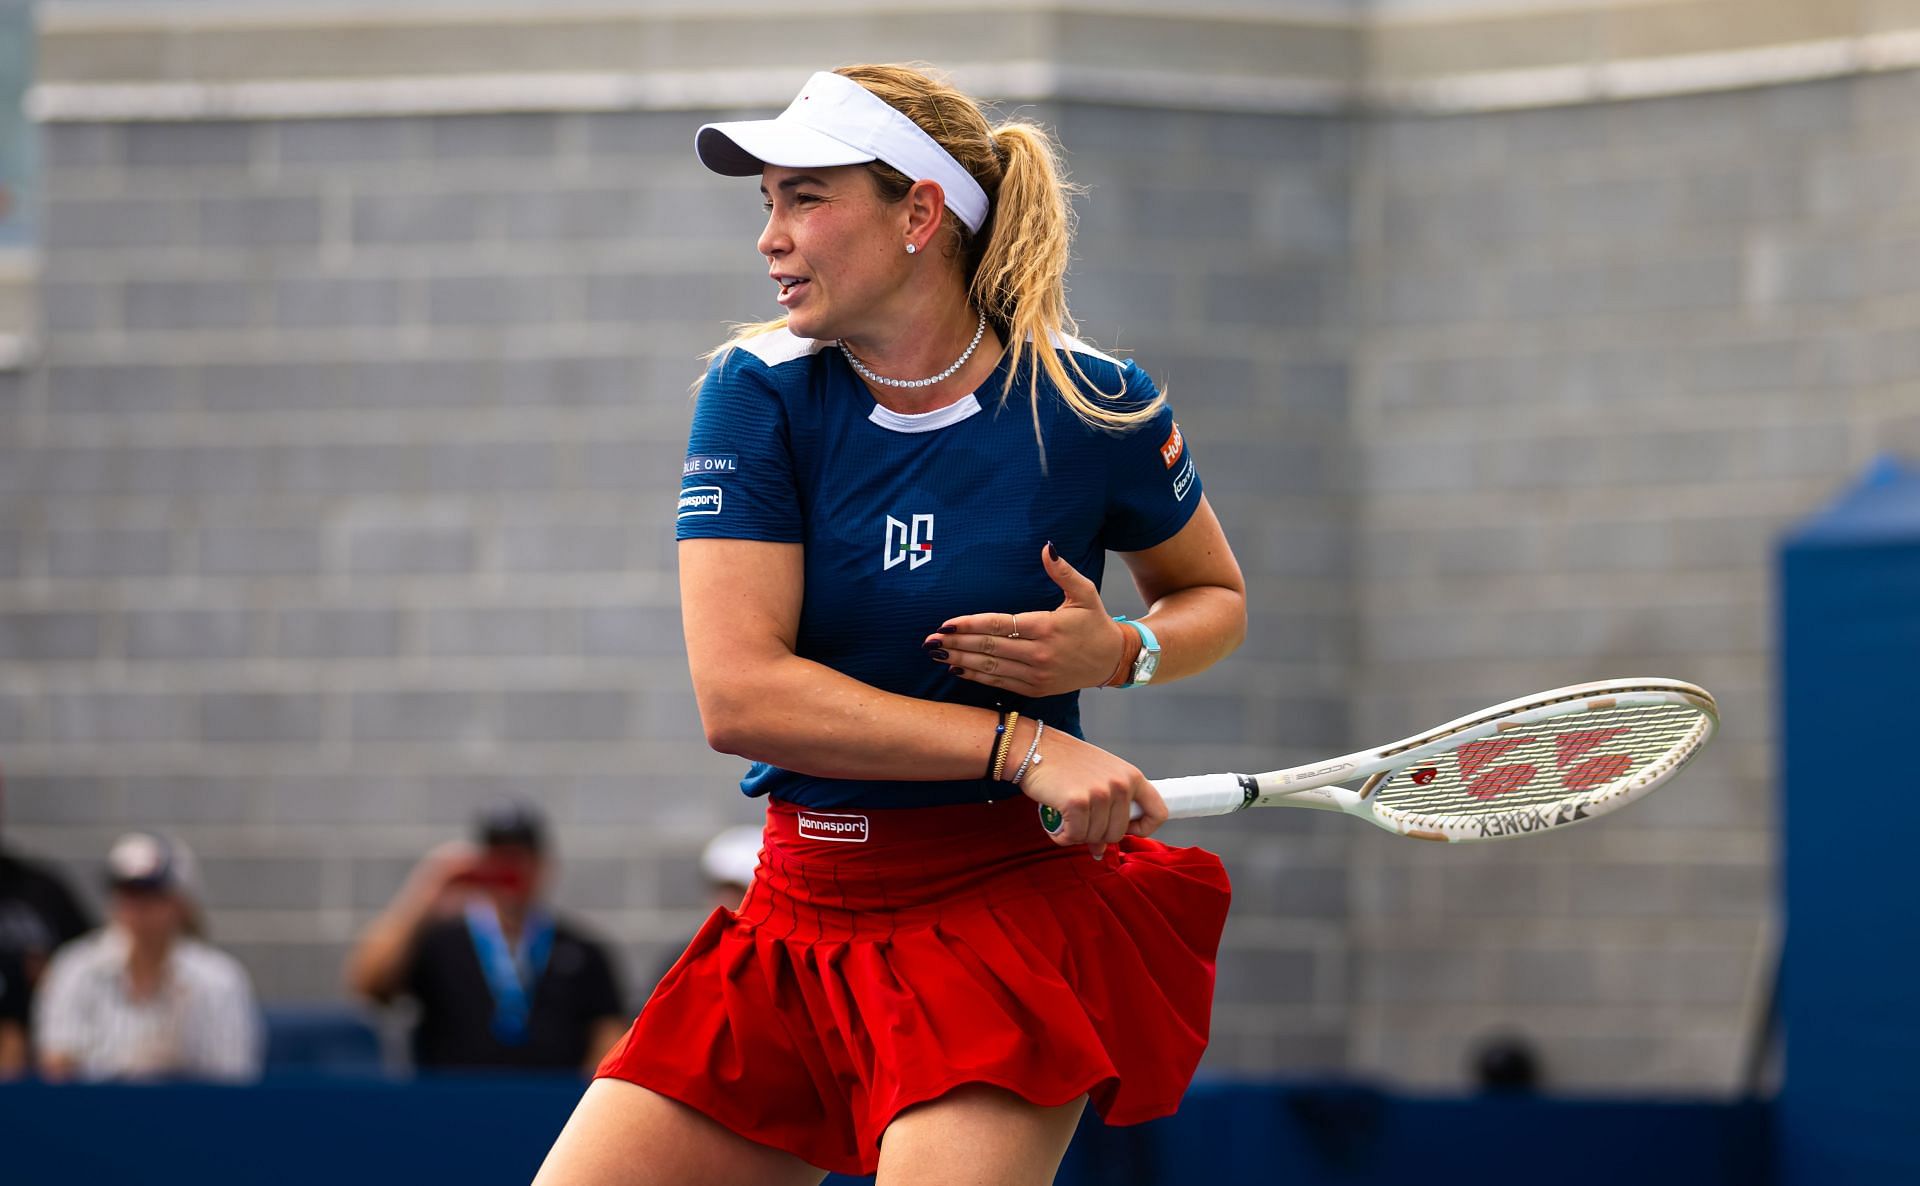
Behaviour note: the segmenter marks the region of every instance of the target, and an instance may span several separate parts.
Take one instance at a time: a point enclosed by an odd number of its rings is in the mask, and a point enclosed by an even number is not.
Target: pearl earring
[[[906,244],[906,253],[910,255],[917,253],[917,246],[910,242]]]

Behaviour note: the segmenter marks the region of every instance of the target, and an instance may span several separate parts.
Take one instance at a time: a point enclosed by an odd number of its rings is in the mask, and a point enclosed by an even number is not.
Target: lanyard
[[[545,912],[536,910],[528,914],[517,951],[507,943],[495,910],[490,902],[471,902],[465,912],[466,923],[485,979],[496,1006],[491,1028],[495,1038],[510,1046],[526,1042],[532,992],[544,969],[553,942],[554,924]]]

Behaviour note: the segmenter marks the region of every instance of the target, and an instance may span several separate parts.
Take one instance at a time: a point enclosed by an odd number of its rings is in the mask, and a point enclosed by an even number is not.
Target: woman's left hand
[[[994,612],[951,618],[922,644],[933,661],[946,664],[955,677],[1009,690],[1026,697],[1050,696],[1102,685],[1113,675],[1125,650],[1125,627],[1111,620],[1093,583],[1055,553],[1050,543],[1041,553],[1041,565],[1065,595],[1056,610],[1018,613]]]

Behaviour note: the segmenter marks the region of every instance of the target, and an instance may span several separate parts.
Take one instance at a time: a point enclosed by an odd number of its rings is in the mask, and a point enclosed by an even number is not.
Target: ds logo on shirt
[[[883,570],[894,568],[903,562],[907,562],[910,570],[917,569],[931,560],[934,515],[929,514],[911,515],[911,526],[889,515],[886,519],[886,536],[883,554]]]

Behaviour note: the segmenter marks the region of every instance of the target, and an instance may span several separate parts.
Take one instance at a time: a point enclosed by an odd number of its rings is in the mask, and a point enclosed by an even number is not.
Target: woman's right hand
[[[1066,846],[1086,844],[1095,859],[1102,859],[1106,848],[1128,835],[1149,836],[1168,818],[1164,802],[1152,783],[1133,765],[1062,730],[1050,730],[1042,737],[1039,752],[1043,760],[1031,767],[1019,786],[1025,795],[1062,816],[1061,825],[1051,833],[1056,843]],[[1138,801],[1143,813],[1137,820],[1131,818],[1131,806]],[[1015,753],[1024,754],[1024,747],[1015,746]]]
[[[469,882],[483,862],[483,852],[476,844],[463,840],[450,840],[441,843],[423,855],[412,870],[402,896],[414,902],[419,910],[435,913],[451,908],[457,898],[464,899],[470,887]]]

